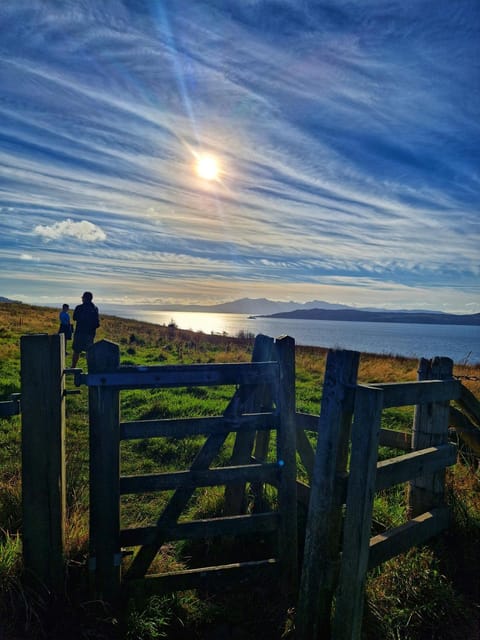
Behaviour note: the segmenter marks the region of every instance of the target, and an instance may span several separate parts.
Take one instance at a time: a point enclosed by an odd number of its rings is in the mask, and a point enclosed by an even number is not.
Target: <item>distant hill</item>
[[[126,317],[125,315],[132,306],[140,307],[144,310],[174,312],[221,313],[242,314],[253,316],[277,317],[277,314],[306,312],[323,310],[328,311],[348,311],[353,313],[366,312],[385,314],[397,314],[409,317],[398,321],[407,322],[414,322],[413,315],[424,315],[448,317],[456,314],[446,314],[440,311],[418,309],[410,310],[387,310],[379,308],[361,307],[357,308],[342,304],[318,300],[314,300],[303,303],[292,301],[275,301],[264,298],[242,298],[235,300],[214,305],[186,304],[188,305],[154,303],[137,305],[134,301],[120,305],[112,303],[108,303],[97,300],[102,312],[116,314]],[[61,307],[61,301],[54,303],[49,303],[45,306],[54,307]],[[0,302],[19,302],[0,297]],[[384,315],[380,321],[393,321],[386,319]],[[338,319],[350,319],[348,318],[340,318],[334,317]]]
[[[16,300],[9,299],[5,297],[0,296],[0,303],[9,303],[20,302]]]
[[[254,299],[246,298],[236,300],[213,305],[170,305],[156,304],[148,305],[148,308],[165,311],[174,311],[214,313],[267,314],[292,311],[299,309],[321,308],[332,309],[346,309],[350,307],[340,304],[333,304],[328,302],[316,300],[304,303],[292,301],[286,302],[274,301],[264,298],[258,298]],[[146,304],[141,306],[147,308]]]
[[[345,304],[331,303],[320,300],[314,300],[303,303],[292,301],[285,302],[281,301],[274,301],[264,298],[243,298],[233,301],[212,305],[184,305],[172,304],[166,305],[162,304],[142,305],[143,308],[161,311],[174,311],[210,313],[237,313],[253,315],[263,315],[281,313],[302,310],[320,309],[333,310],[358,310]],[[423,310],[395,310],[394,313],[423,313]],[[384,312],[382,309],[368,308],[360,308],[359,310],[365,311]],[[425,311],[427,313],[436,314],[440,314],[443,312],[435,311]]]
[[[386,311],[368,311],[353,309],[348,309],[336,310],[315,308],[317,309],[299,309],[289,312],[283,312],[261,317],[292,319],[329,320],[344,321],[367,322],[377,322],[435,324],[476,325],[480,325],[480,313],[474,314],[462,315],[433,312],[414,311],[410,312]]]

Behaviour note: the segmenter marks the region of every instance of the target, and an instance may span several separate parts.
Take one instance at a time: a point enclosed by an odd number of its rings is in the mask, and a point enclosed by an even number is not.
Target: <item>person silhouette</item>
[[[94,341],[96,330],[100,325],[98,308],[93,303],[93,294],[87,290],[82,296],[82,303],[75,308],[72,319],[76,322],[73,340],[72,368],[76,367],[80,354],[87,351]]]
[[[65,353],[67,353],[67,341],[72,338],[73,327],[71,323],[69,312],[69,304],[63,304],[62,309],[59,314],[59,321],[60,323],[58,331],[59,334],[63,333],[65,337]]]

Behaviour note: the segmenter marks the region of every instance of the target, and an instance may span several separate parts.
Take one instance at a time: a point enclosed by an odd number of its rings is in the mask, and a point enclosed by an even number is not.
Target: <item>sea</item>
[[[112,305],[105,304],[100,306],[101,313],[163,325],[174,322],[178,328],[212,334],[223,334],[235,337],[241,334],[256,335],[260,333],[276,338],[286,334],[293,337],[298,345],[316,346],[328,348],[345,349],[371,353],[394,355],[417,358],[432,358],[436,356],[450,357],[456,364],[480,365],[480,326],[366,322],[251,317],[245,314],[225,313],[199,313],[195,312],[154,310],[140,306]]]

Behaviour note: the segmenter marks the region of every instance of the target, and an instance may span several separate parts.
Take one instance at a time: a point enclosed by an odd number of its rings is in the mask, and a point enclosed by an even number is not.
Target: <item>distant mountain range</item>
[[[212,305],[166,305],[162,304],[142,305],[142,308],[147,308],[165,311],[175,311],[213,313],[232,313],[256,315],[267,315],[288,312],[319,309],[328,310],[358,310],[347,305],[331,303],[319,300],[315,300],[303,303],[292,301],[286,302],[274,301],[264,298],[243,298],[234,301]],[[443,314],[438,311],[410,310],[395,310],[394,313],[424,313]],[[360,310],[367,311],[384,312],[385,310],[367,307]]]
[[[243,298],[234,301],[212,305],[184,305],[172,304],[168,305],[160,304],[156,304],[148,305],[148,308],[165,311],[176,311],[212,313],[265,314],[276,313],[304,309],[318,308],[339,309],[349,308],[345,305],[328,303],[329,302],[315,300],[310,302],[302,303],[292,301],[286,302],[273,301],[265,298]]]
[[[368,307],[364,308],[354,308],[347,305],[330,303],[325,301],[317,300],[301,303],[293,301],[285,302],[274,301],[264,298],[243,298],[229,302],[213,305],[149,305],[149,308],[166,311],[177,311],[209,313],[230,313],[247,314],[254,317],[331,320],[343,321],[386,322],[436,324],[451,324],[474,325],[480,324],[480,314],[450,314],[439,311],[417,309],[411,310],[388,310]]]

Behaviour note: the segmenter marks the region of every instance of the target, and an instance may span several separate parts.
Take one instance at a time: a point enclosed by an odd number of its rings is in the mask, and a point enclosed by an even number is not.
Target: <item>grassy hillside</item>
[[[69,572],[67,599],[53,608],[44,594],[30,591],[21,573],[21,507],[20,462],[20,417],[0,419],[0,638],[12,639],[41,637],[58,638],[226,638],[280,638],[287,628],[287,635],[292,638],[291,623],[279,608],[274,589],[266,585],[251,590],[205,596],[191,592],[153,599],[116,617],[97,603],[89,602],[84,568],[88,543],[88,413],[86,388],[67,398],[67,555]],[[369,575],[364,629],[366,639],[474,638],[479,624],[480,477],[477,460],[463,447],[459,462],[448,474],[449,499],[456,515],[451,529],[427,546],[412,550],[377,569]],[[253,342],[252,336],[233,337],[207,335],[102,315],[98,339],[106,338],[120,345],[122,364],[160,364],[250,361]],[[193,393],[187,390],[122,391],[122,417],[126,420],[220,414],[231,396],[232,389],[220,388]],[[19,337],[27,333],[56,333],[58,310],[13,303],[0,303],[0,400],[8,400],[10,393],[19,392]],[[122,473],[145,472],[187,467],[198,447],[198,439],[192,438],[181,441],[133,441],[122,444]],[[297,411],[319,415],[326,350],[318,348],[296,347],[296,379]],[[416,379],[417,361],[409,359],[362,354],[359,378],[364,382],[390,382]],[[156,570],[212,560],[227,551],[219,545],[176,545],[165,546],[157,561]],[[376,533],[405,520],[405,487],[380,493],[375,499],[374,524]],[[122,524],[152,523],[161,511],[162,498],[157,495],[122,497]],[[190,516],[200,518],[221,510],[222,491],[202,492],[190,506]],[[412,408],[385,410],[384,426],[408,431],[412,421]],[[464,376],[465,384],[480,398],[480,368],[457,365],[454,374]],[[221,455],[228,459],[233,441],[229,438]],[[390,452],[381,449],[379,457],[388,457]],[[251,545],[241,552],[254,553]],[[298,476],[305,478],[304,470],[300,467]],[[78,366],[86,366],[82,357]]]

